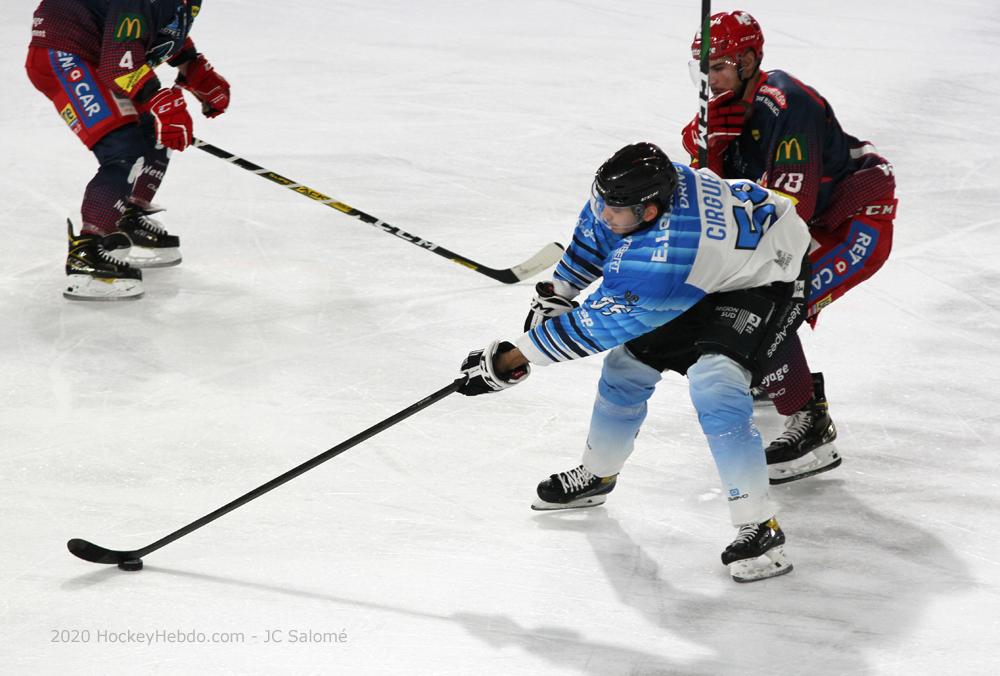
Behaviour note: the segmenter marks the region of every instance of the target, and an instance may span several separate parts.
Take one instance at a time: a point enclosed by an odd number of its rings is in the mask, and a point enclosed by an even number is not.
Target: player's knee
[[[703,355],[687,372],[692,402],[698,414],[703,431],[707,434],[716,435],[745,426],[751,420],[753,408],[752,399],[749,394],[750,376],[749,371],[728,357],[718,354]]]
[[[652,395],[662,375],[653,368],[639,361],[625,347],[618,347],[610,352],[605,359],[598,388],[599,394],[598,400],[613,406],[632,408],[647,401]]]
[[[92,149],[102,168],[124,169],[130,172],[138,161],[143,158],[147,149],[147,145],[139,126],[135,124],[120,127],[112,131],[99,140]]]

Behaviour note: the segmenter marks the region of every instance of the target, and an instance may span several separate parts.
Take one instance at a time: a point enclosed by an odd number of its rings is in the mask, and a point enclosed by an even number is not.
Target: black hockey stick
[[[142,557],[182,537],[323,463],[439,401],[458,390],[465,382],[467,376],[462,376],[443,388],[319,455],[305,462],[212,512],[147,546],[134,550],[111,550],[81,539],[75,538],[68,541],[66,545],[72,554],[87,561],[104,564],[117,564],[125,570],[139,570],[142,566]]]
[[[529,259],[510,268],[500,269],[493,269],[391,225],[375,217],[249,161],[196,138],[193,145],[210,154],[227,161],[345,214],[356,218],[390,234],[503,283],[512,284],[531,277],[550,267],[560,260],[564,248],[557,242],[550,243]]]
[[[711,6],[710,0],[702,0],[701,13],[700,79],[699,96],[699,124],[698,147],[698,167],[707,169],[708,163],[708,101],[710,96],[708,75],[709,71],[710,36]]]

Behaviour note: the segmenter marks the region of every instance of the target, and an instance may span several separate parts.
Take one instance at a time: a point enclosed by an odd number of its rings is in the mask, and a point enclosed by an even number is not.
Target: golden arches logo
[[[114,37],[115,41],[128,41],[141,39],[144,31],[144,23],[141,16],[132,14],[124,14],[117,26]]]
[[[804,149],[798,136],[794,136],[783,139],[779,142],[775,153],[775,164],[790,163],[796,163],[806,161],[808,157],[807,153]]]

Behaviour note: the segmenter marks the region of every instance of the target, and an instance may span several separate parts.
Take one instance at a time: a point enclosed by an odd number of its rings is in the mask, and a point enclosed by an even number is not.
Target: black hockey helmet
[[[668,156],[657,146],[648,142],[642,142],[622,147],[595,172],[594,191],[609,207],[629,207],[641,205],[651,201],[659,203],[661,215],[668,210],[678,181],[677,171]]]

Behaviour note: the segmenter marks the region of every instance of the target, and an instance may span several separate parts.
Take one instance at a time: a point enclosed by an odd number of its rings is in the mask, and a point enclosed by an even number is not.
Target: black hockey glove
[[[484,349],[470,352],[461,364],[460,371],[469,378],[458,390],[462,395],[471,396],[491,393],[512,387],[527,378],[530,373],[530,365],[521,366],[509,373],[499,374],[495,373],[494,362],[496,356],[515,349],[514,345],[506,341],[494,341]]]
[[[576,302],[562,297],[556,294],[552,282],[538,282],[535,287],[536,293],[531,302],[531,308],[524,322],[524,331],[528,331],[542,323],[546,320],[569,312],[580,305]]]

